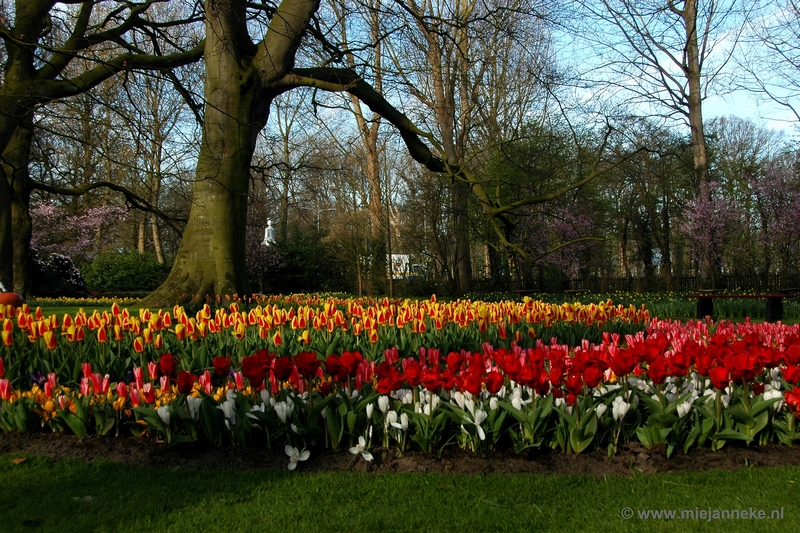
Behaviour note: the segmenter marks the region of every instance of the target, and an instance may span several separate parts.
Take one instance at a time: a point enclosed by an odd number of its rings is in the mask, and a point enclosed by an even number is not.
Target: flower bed
[[[450,445],[476,451],[513,447],[518,453],[547,447],[573,453],[601,447],[613,455],[620,444],[636,440],[649,447],[664,446],[667,455],[699,445],[718,449],[730,442],[796,444],[796,415],[800,410],[800,325],[651,321],[645,331],[625,335],[599,331],[600,341],[562,344],[521,333],[549,319],[530,320],[537,306],[528,300],[518,307],[475,303],[438,304],[433,301],[365,307],[347,300],[347,313],[336,302],[325,301],[321,308],[264,306],[247,311],[202,309],[191,319],[176,306],[171,314],[142,312],[138,320],[118,308],[88,317],[65,317],[60,323],[22,310],[3,320],[4,359],[0,366],[0,428],[6,431],[63,431],[78,434],[133,434],[156,436],[174,444],[205,440],[217,445],[259,442],[285,451],[294,466],[314,448],[346,449],[368,461],[375,444],[435,453]],[[588,314],[561,306],[561,317],[585,327],[645,320],[643,309],[626,311],[604,303]],[[473,350],[452,344],[449,350],[424,345],[428,329],[483,343]],[[392,332],[414,350],[394,345],[384,348],[378,341]],[[335,348],[353,343],[367,350]]]

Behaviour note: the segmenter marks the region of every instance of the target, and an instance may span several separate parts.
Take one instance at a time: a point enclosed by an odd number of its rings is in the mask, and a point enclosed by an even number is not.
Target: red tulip
[[[286,381],[291,375],[294,368],[294,363],[290,357],[276,357],[273,362],[273,371],[277,380],[282,381]]]
[[[666,357],[656,357],[648,363],[647,373],[654,384],[658,385],[663,383],[666,377],[670,376],[670,369]]]
[[[419,361],[411,359],[403,359],[404,375],[404,380],[413,388],[419,386],[422,378],[422,367]]]
[[[442,376],[437,367],[432,367],[426,369],[422,374],[421,381],[422,385],[430,392],[437,392],[442,386]]]
[[[378,377],[378,381],[376,389],[379,394],[388,394],[402,387],[404,377],[395,366],[385,361],[379,365],[376,371]]]
[[[0,358],[0,378],[4,378],[5,376],[5,370],[3,360],[3,358]]]
[[[7,379],[0,379],[0,400],[5,401],[9,401],[11,393],[10,385],[10,381]]]
[[[179,393],[184,394],[188,394],[192,392],[193,387],[195,380],[195,376],[189,371],[179,371],[177,377],[177,385]]]
[[[797,416],[800,416],[800,388],[795,386],[791,391],[786,391],[784,394],[784,399],[788,408]],[[0,380],[0,384],[1,382],[4,380]],[[0,394],[0,400],[2,397]]]
[[[496,394],[502,387],[504,383],[504,379],[503,375],[499,372],[495,371],[491,371],[485,375],[483,382],[486,386],[487,391],[491,394]]]
[[[341,354],[340,361],[344,368],[347,375],[352,376],[356,374],[358,368],[360,363],[363,359],[362,353],[358,352],[351,352],[345,351]]]
[[[795,385],[800,381],[800,366],[796,365],[790,365],[783,369],[783,377],[786,381]]]
[[[480,395],[482,382],[480,375],[473,372],[463,371],[455,377],[456,384],[460,391],[464,392],[468,392],[474,395]]]
[[[565,386],[570,394],[575,396],[579,395],[583,387],[584,382],[582,374],[575,372],[570,372],[565,382]]]
[[[166,376],[171,377],[175,373],[177,369],[178,361],[171,353],[166,353],[161,356],[159,363],[159,367],[162,374]]]
[[[241,362],[242,373],[250,382],[253,387],[258,388],[263,382],[266,375],[262,366],[251,356],[243,358]]]
[[[346,370],[344,366],[341,361],[339,356],[335,354],[332,354],[327,357],[325,361],[325,365],[326,371],[330,376],[339,381],[345,380],[347,376]]]
[[[217,356],[212,360],[212,364],[214,368],[215,372],[219,377],[224,378],[228,376],[230,370],[231,358],[227,357]]]
[[[593,388],[597,386],[602,382],[603,378],[603,370],[599,366],[592,364],[585,367],[584,373],[584,377],[586,384],[588,388]]]
[[[156,398],[156,392],[154,388],[151,383],[146,383],[141,390],[141,395],[147,403],[154,403]]]
[[[299,372],[303,378],[308,379],[312,378],[316,373],[318,368],[322,365],[322,361],[318,359],[316,354],[312,352],[300,352],[294,359],[295,364]]]
[[[131,404],[134,407],[140,407],[139,392],[140,389],[136,389],[132,388],[130,392],[130,396]]]
[[[724,390],[728,386],[730,382],[729,375],[729,370],[723,366],[716,366],[716,367],[709,369],[709,377],[711,380],[714,387],[720,390]]]
[[[466,359],[463,351],[461,352],[450,352],[447,356],[446,361],[448,369],[453,373],[459,372],[463,366]]]

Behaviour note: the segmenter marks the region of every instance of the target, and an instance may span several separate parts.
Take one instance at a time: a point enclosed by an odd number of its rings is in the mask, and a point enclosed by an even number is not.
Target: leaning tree
[[[27,169],[31,151],[32,125],[36,114],[48,103],[85,93],[121,71],[130,70],[165,70],[199,60],[203,52],[203,42],[196,42],[186,49],[175,48],[175,38],[163,38],[172,29],[195,23],[201,15],[197,10],[189,10],[182,17],[157,13],[161,0],[124,1],[116,0],[70,0],[59,2],[52,0],[1,0],[0,5],[0,56],[4,61],[0,86],[0,151],[3,155],[0,171],[0,279],[9,286],[24,284],[14,270],[23,270],[30,236],[30,218],[27,204],[32,188],[46,186],[32,182]],[[111,183],[94,183],[82,190],[67,189],[50,191],[55,193],[79,194],[98,186],[110,186],[117,189],[133,203],[147,208],[149,204],[130,191]],[[146,53],[146,43],[154,44]]]

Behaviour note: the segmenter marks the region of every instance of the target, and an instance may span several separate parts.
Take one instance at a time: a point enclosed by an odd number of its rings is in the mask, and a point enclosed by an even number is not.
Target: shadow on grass
[[[249,471],[160,469],[101,462],[89,465],[75,460],[56,461],[35,456],[15,465],[13,455],[0,456],[0,532],[52,531],[57,532],[121,531],[174,532],[253,531],[576,531],[713,531],[723,527],[728,532],[758,530],[766,525],[747,520],[704,521],[696,518],[677,529],[674,520],[621,517],[622,509],[722,509],[783,509],[783,519],[768,521],[770,531],[790,531],[800,514],[800,501],[791,496],[800,479],[800,467],[723,471],[608,478],[583,476],[411,474],[309,473],[268,470]]]

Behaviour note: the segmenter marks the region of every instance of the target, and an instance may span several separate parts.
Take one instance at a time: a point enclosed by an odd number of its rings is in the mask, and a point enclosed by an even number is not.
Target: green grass
[[[423,474],[311,473],[267,470],[207,471],[147,468],[104,462],[89,465],[73,460],[57,461],[36,457],[14,466],[11,455],[0,456],[0,532],[41,531],[66,532],[115,531],[179,532],[288,531],[471,531],[727,531],[795,531],[800,508],[796,490],[800,482],[800,467],[741,470],[735,473],[719,471],[627,477],[512,475],[471,476],[448,474]],[[646,509],[784,509],[783,520],[642,520],[635,513]],[[633,519],[621,518],[622,508],[634,509]]]

